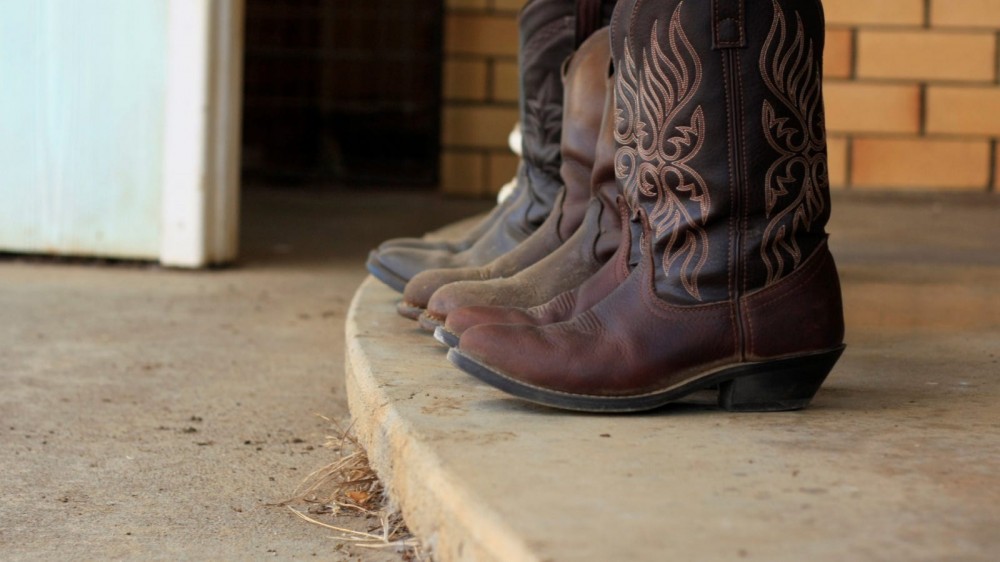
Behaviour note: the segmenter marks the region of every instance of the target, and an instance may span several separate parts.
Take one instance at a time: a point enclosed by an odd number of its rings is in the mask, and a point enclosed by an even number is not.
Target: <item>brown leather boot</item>
[[[588,203],[591,197],[591,180],[604,110],[610,63],[609,36],[605,27],[583,42],[564,68],[564,107],[563,130],[560,144],[562,157],[561,176],[564,186],[551,214],[535,232],[515,248],[483,266],[428,270],[414,276],[405,288],[403,302],[398,309],[405,315],[412,310],[425,308],[434,292],[450,283],[466,280],[480,281],[512,276],[558,250],[578,229],[588,212]],[[596,228],[599,209],[588,216]]]
[[[637,216],[620,195],[615,175],[615,151],[622,146],[635,147],[635,136],[630,125],[621,120],[614,101],[615,93],[612,89],[602,124],[601,139],[592,179],[593,195],[600,203],[601,234],[592,238],[593,230],[587,228],[587,222],[560,250],[512,278],[472,284],[460,283],[445,286],[433,296],[429,311],[438,315],[441,308],[447,309],[445,324],[435,326],[434,338],[451,347],[457,345],[461,333],[472,326],[480,324],[523,324],[540,325],[568,320],[599,302],[625,279],[638,260],[638,246],[631,243],[643,230]],[[495,285],[508,287],[520,285],[526,289],[517,295],[504,295],[504,299],[485,295],[477,302],[494,304],[473,304],[476,295],[474,287]],[[611,87],[633,93],[637,87],[634,76],[626,74],[618,78],[611,76]],[[467,287],[470,295],[459,303],[437,304],[457,289]],[[629,20],[613,19],[610,28],[612,34],[622,36]],[[635,0],[623,0],[614,14],[630,13]],[[623,58],[623,42],[612,46],[613,57],[618,60]],[[590,266],[592,275],[584,280],[572,274]],[[609,259],[607,255],[616,240],[619,247]],[[539,295],[537,300],[529,303],[531,294]],[[420,323],[432,324],[423,316]],[[615,204],[608,200],[615,196]],[[551,300],[544,302],[543,295]],[[568,268],[565,263],[575,264]]]
[[[578,286],[597,271],[614,253],[620,239],[621,221],[615,201],[618,189],[615,179],[614,162],[615,147],[614,128],[613,77],[607,80],[604,115],[592,173],[590,179],[590,201],[581,225],[571,237],[555,250],[529,266],[511,274],[492,275],[487,281],[463,281],[444,285],[433,294],[428,304],[425,316],[438,323],[444,322],[451,312],[464,307],[483,305],[505,305],[515,307],[528,307],[543,303],[563,292]],[[564,154],[564,170],[568,162]]]
[[[520,119],[523,139],[523,154],[517,177],[518,187],[513,195],[491,215],[490,222],[468,247],[456,253],[447,249],[430,249],[402,246],[373,251],[369,256],[367,267],[374,276],[399,292],[414,275],[428,269],[482,265],[509,251],[531,234],[549,215],[562,184],[559,177],[560,159],[559,145],[562,123],[562,104],[563,94],[560,73],[562,62],[573,52],[576,37],[575,22],[576,4],[574,0],[529,0],[519,15],[520,41],[519,61],[521,85]]]
[[[451,348],[458,344],[461,334],[473,326],[483,324],[521,324],[538,326],[566,321],[588,310],[609,295],[616,287],[624,282],[633,267],[629,260],[631,243],[631,226],[637,223],[629,223],[629,213],[622,197],[618,198],[620,232],[616,237],[620,245],[611,257],[592,275],[582,283],[557,295],[545,303],[529,307],[506,305],[476,305],[457,308],[448,314],[444,324],[435,326],[434,338]]]
[[[830,214],[822,94],[823,13],[819,0],[640,0],[631,12],[628,33],[611,39],[625,42],[624,60],[615,60],[619,72],[638,76],[638,90],[615,96],[624,121],[635,130],[637,146],[620,148],[618,174],[624,192],[643,221],[640,262],[621,285],[597,305],[569,321],[541,326],[479,325],[466,330],[448,357],[465,371],[517,397],[561,408],[591,411],[635,411],[658,407],[700,390],[718,388],[720,406],[736,411],[775,411],[802,408],[808,404],[843,351],[843,314],[838,274],[826,243],[825,225]]]

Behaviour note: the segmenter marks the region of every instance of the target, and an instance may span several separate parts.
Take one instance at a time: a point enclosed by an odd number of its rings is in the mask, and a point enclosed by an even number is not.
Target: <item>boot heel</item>
[[[769,412],[795,410],[804,408],[808,405],[843,352],[844,346],[834,350],[809,356],[774,361],[753,366],[743,374],[720,384],[718,400],[719,406],[728,411],[741,412]]]

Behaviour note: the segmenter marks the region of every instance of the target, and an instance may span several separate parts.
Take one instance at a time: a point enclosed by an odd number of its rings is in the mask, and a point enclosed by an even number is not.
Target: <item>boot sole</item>
[[[383,283],[399,293],[403,293],[408,280],[389,270],[379,261],[377,251],[372,250],[365,265],[370,274]]]
[[[434,338],[441,343],[450,348],[454,348],[458,346],[460,337],[453,332],[449,331],[445,326],[438,326],[434,332]]]
[[[725,367],[697,375],[689,380],[667,389],[636,396],[604,396],[582,395],[551,390],[517,381],[452,348],[447,356],[450,361],[468,374],[509,394],[531,402],[563,409],[599,413],[624,413],[651,410],[683,398],[697,391],[718,388],[718,403],[721,408],[734,412],[776,412],[802,409],[808,405],[845,349],[844,345],[827,351],[756,363],[748,363]]]
[[[401,299],[396,306],[397,313],[406,318],[417,321],[419,320],[425,309],[411,304]]]
[[[423,310],[418,319],[418,323],[422,329],[433,334],[436,330],[438,328],[444,325],[444,321],[435,317],[430,315],[426,310]]]

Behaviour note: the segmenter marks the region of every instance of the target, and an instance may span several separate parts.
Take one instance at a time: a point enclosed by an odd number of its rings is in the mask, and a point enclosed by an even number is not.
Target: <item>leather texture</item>
[[[615,201],[618,191],[614,168],[615,143],[614,128],[613,77],[607,80],[604,115],[590,180],[590,201],[582,224],[573,235],[554,252],[511,276],[503,276],[480,282],[458,282],[443,286],[432,295],[426,313],[439,320],[445,320],[454,311],[470,306],[501,305],[508,307],[530,307],[541,304],[562,293],[578,286],[600,269],[616,250],[621,234],[621,219]],[[602,34],[605,39],[610,37],[605,29]],[[567,161],[564,155],[564,168]]]
[[[560,148],[563,90],[560,77],[562,62],[573,52],[575,41],[575,19],[576,5],[573,0],[529,0],[519,14],[520,45],[519,62],[521,87],[520,104],[520,119],[522,134],[522,157],[516,177],[517,187],[506,203],[500,206],[490,216],[466,247],[462,244],[451,247],[388,244],[385,248],[374,251],[371,258],[394,277],[409,280],[419,272],[429,269],[482,265],[511,250],[538,228],[550,213],[562,185],[559,173],[561,162]]]
[[[724,2],[685,0],[638,0],[632,5],[620,1],[613,20],[629,24],[611,28],[615,57],[619,147],[615,161],[619,184],[641,231],[630,247],[634,269],[605,299],[567,321],[539,326],[503,324],[475,325],[462,332],[458,350],[464,357],[525,386],[570,396],[635,397],[706,379],[719,369],[836,351],[843,347],[844,325],[838,274],[826,243],[829,196],[821,85],[824,30],[822,8],[818,0],[743,0]]]
[[[540,325],[568,320],[599,302],[624,280],[630,270],[639,263],[639,245],[630,242],[639,239],[642,229],[637,209],[631,209],[620,195],[620,183],[616,176],[613,188],[607,185],[607,172],[616,173],[618,150],[623,147],[635,148],[635,136],[629,133],[629,123],[624,121],[616,98],[622,94],[622,86],[617,80],[615,71],[612,77],[613,120],[602,123],[602,150],[612,150],[610,171],[603,167],[608,164],[607,155],[602,155],[595,166],[595,196],[601,201],[603,217],[608,220],[608,232],[602,235],[595,247],[595,259],[605,256],[609,246],[618,241],[618,247],[613,256],[588,279],[566,274],[567,280],[559,279],[565,274],[562,265],[567,256],[551,256],[531,268],[543,268],[547,275],[528,278],[490,281],[481,285],[499,285],[497,294],[489,294],[478,285],[475,289],[458,283],[442,288],[429,305],[429,311],[437,318],[445,317],[445,329],[458,336],[472,325],[494,323],[519,323]],[[624,37],[629,20],[624,14],[631,14],[636,0],[620,0],[609,25],[609,37]],[[623,40],[611,41],[613,65],[625,58],[625,44]],[[516,294],[510,284],[517,280],[521,290]],[[617,237],[613,231],[613,222],[621,225]],[[571,271],[582,272],[578,264]],[[457,295],[460,286],[463,290],[463,295]],[[557,289],[566,286],[562,293]],[[587,263],[584,256],[580,263]],[[614,192],[615,200],[609,200]]]
[[[493,299],[483,299],[482,304],[465,306],[454,309],[446,317],[445,330],[459,336],[470,327],[481,324],[521,324],[538,326],[566,321],[588,310],[605,298],[619,285],[625,281],[631,269],[629,262],[631,243],[631,230],[627,225],[629,212],[623,200],[619,198],[618,220],[620,231],[618,238],[619,245],[616,251],[594,274],[578,285],[560,293],[543,304],[527,307],[506,303],[489,304]],[[608,212],[604,206],[602,212]]]
[[[424,271],[414,276],[406,286],[403,300],[408,306],[426,308],[432,297],[439,289],[459,281],[475,282],[512,276],[556,252],[579,228],[585,217],[592,192],[591,185],[599,137],[607,100],[608,70],[610,62],[609,35],[605,29],[594,34],[586,40],[567,62],[564,73],[563,131],[560,142],[561,158],[560,176],[564,185],[550,215],[537,230],[516,247],[488,263],[478,267],[443,268]]]

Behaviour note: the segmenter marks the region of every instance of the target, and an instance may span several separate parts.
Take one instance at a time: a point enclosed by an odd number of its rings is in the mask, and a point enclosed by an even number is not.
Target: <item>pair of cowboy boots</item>
[[[473,228],[458,238],[449,240],[399,239],[387,241],[370,253],[367,266],[372,275],[401,293],[415,275],[427,270],[481,266],[511,251],[532,235],[545,221],[556,207],[562,208],[570,217],[567,222],[580,222],[574,217],[587,202],[571,192],[567,197],[559,198],[564,182],[560,175],[564,114],[563,107],[564,83],[573,84],[577,73],[564,71],[563,64],[577,46],[599,26],[602,12],[610,16],[609,0],[530,0],[519,14],[520,43],[519,62],[521,88],[520,119],[522,154],[514,192]],[[415,306],[401,306],[400,313],[414,317],[421,312],[427,300],[418,298]]]
[[[510,394],[529,401],[572,410],[622,412],[652,409],[705,389],[717,391],[720,406],[731,411],[779,411],[806,407],[843,351],[844,325],[839,281],[825,233],[830,207],[822,92],[823,15],[820,0],[620,0],[611,21],[610,38],[614,67],[614,171],[625,215],[616,253],[594,276],[539,306],[461,308],[450,312],[436,335],[453,346],[447,357],[466,372]]]

